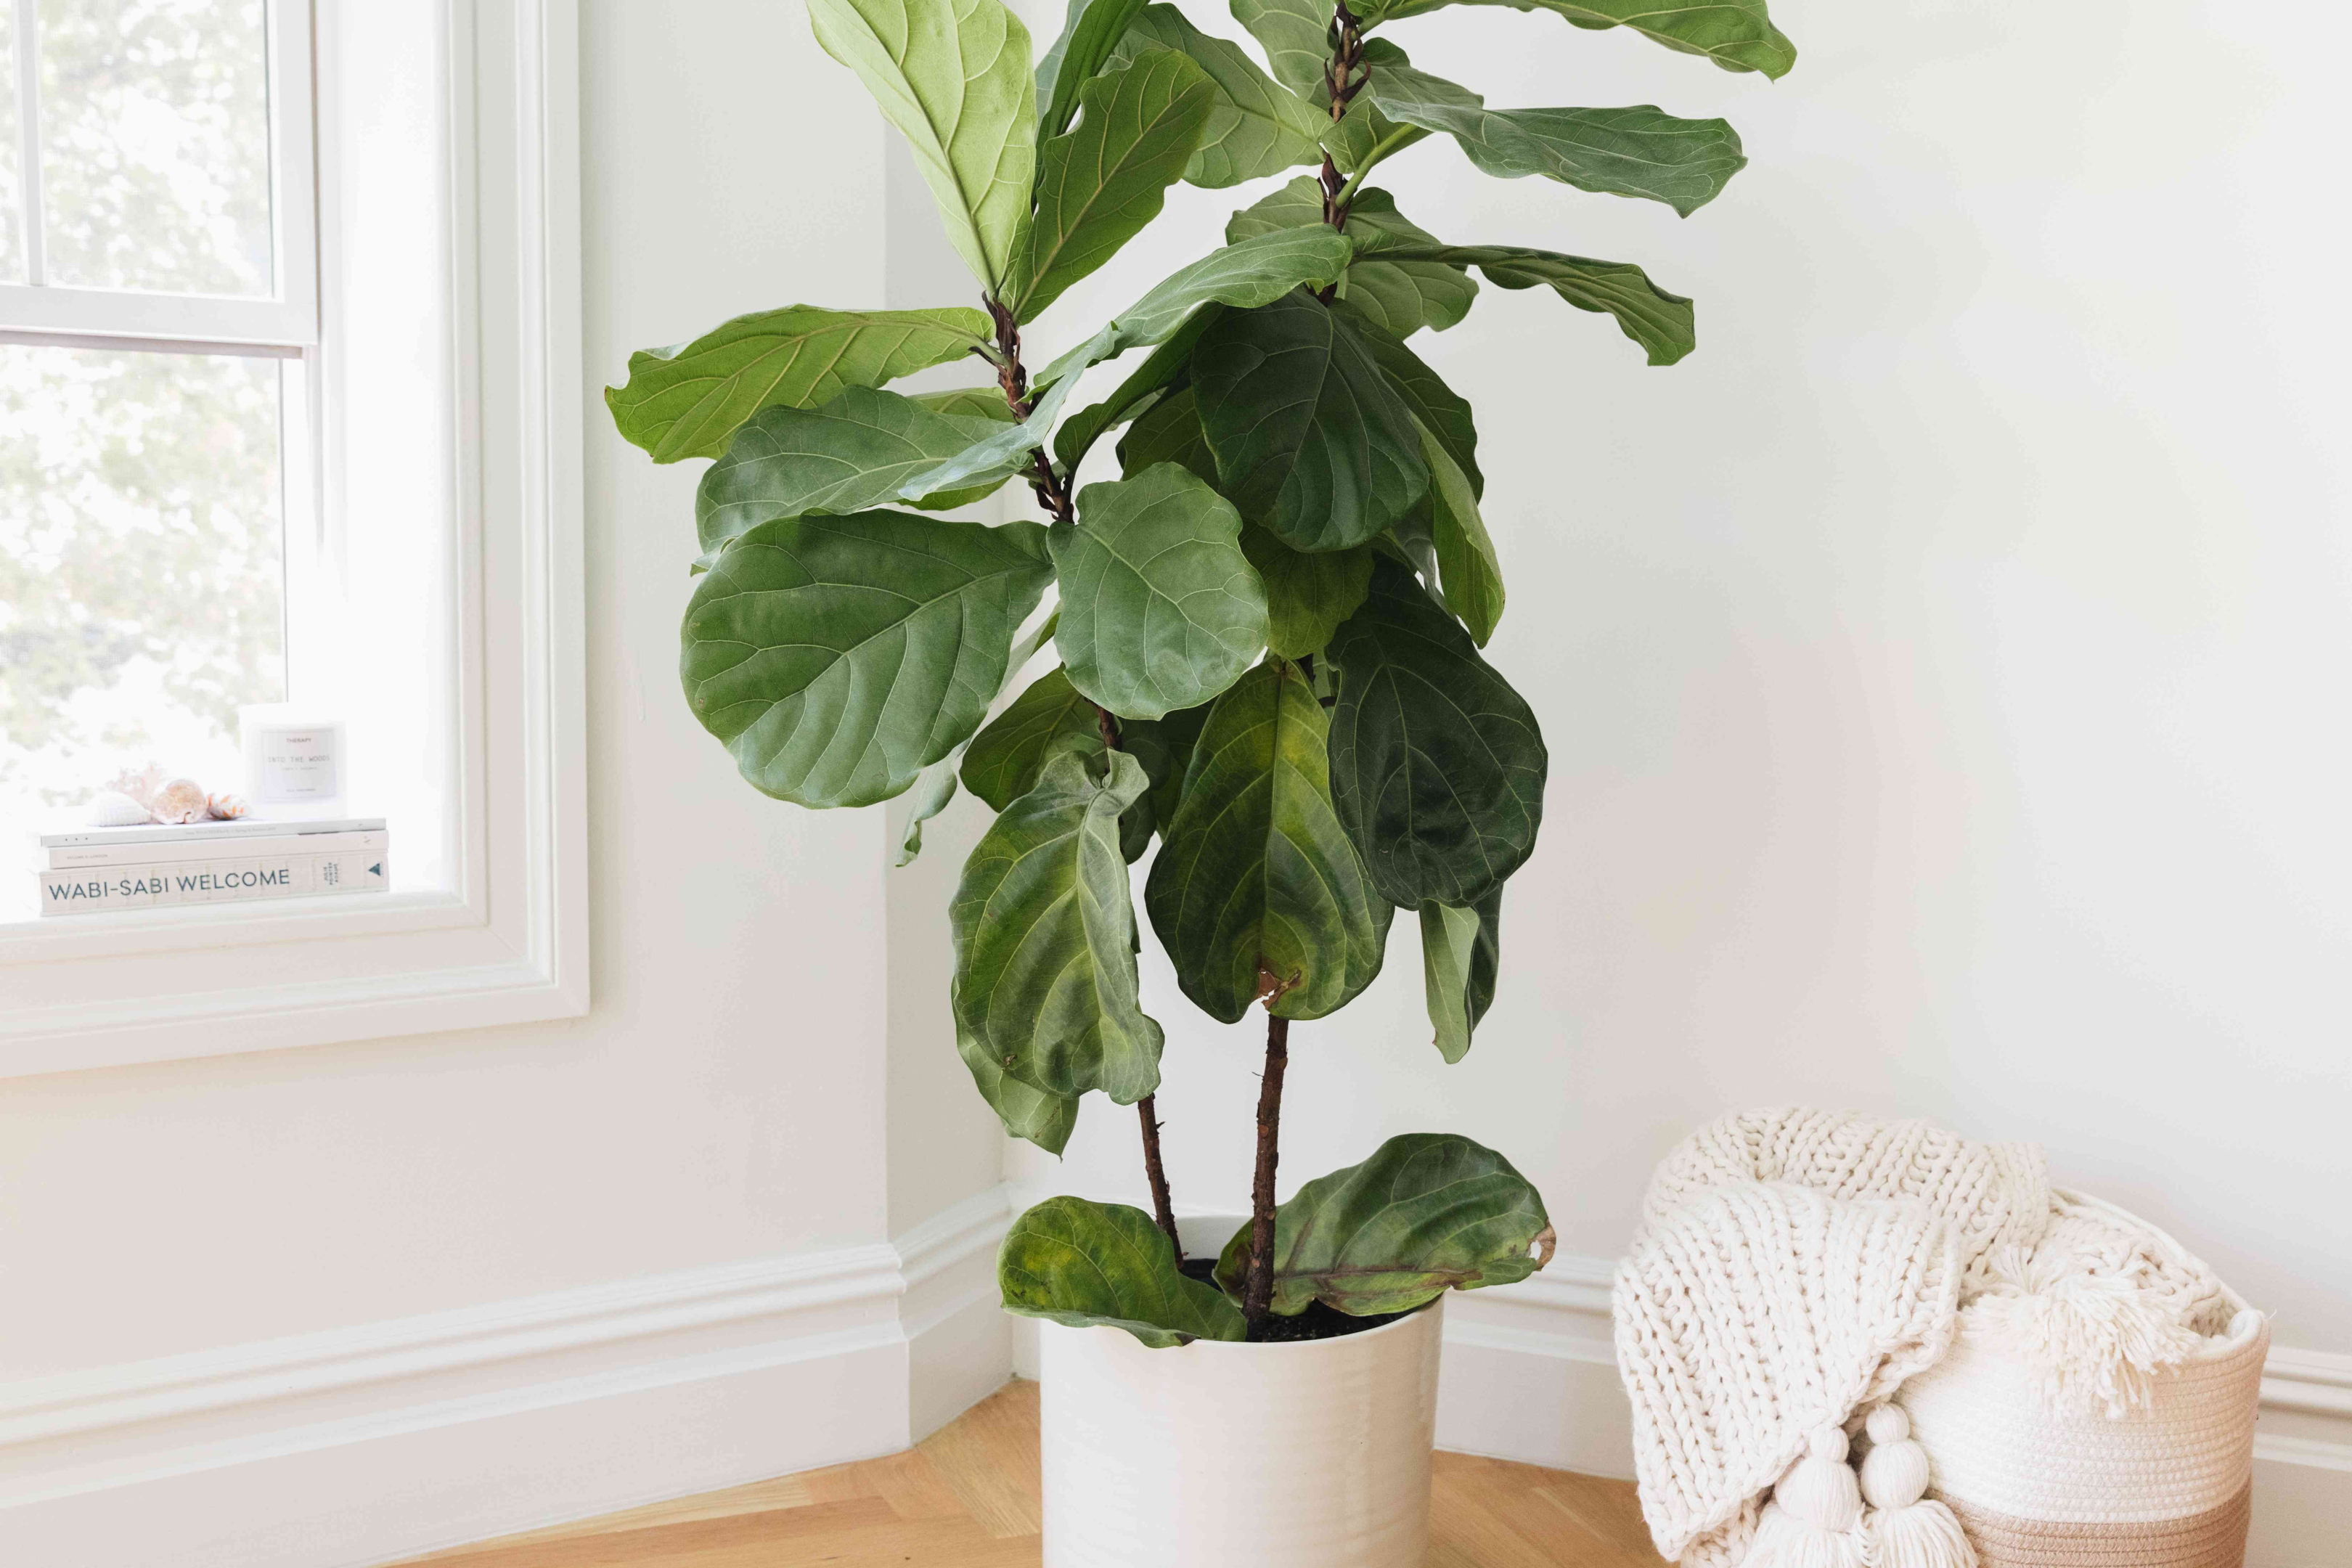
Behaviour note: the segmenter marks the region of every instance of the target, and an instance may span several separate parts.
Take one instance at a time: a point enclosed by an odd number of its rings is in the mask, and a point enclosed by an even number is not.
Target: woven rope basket
[[[1906,1383],[1897,1397],[1932,1463],[1933,1491],[1952,1509],[1977,1550],[1981,1568],[2242,1568],[2251,1508],[2252,1442],[2262,1370],[2270,1338],[2267,1320],[2231,1293],[2230,1331],[2155,1380],[2153,1399],[2112,1420],[2096,1409],[2067,1414],[2049,1407],[2034,1373],[2011,1354],[1961,1337],[1936,1365]],[[2188,1257],[2169,1237],[2119,1210],[2071,1193],[2064,1199],[2125,1219],[2186,1260]]]

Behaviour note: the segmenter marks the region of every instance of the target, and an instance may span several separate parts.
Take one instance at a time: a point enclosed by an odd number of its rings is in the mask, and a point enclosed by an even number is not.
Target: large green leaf
[[[1346,304],[1401,339],[1425,326],[1440,331],[1458,322],[1467,313],[1479,287],[1464,267],[1424,261],[1398,262],[1360,257],[1349,267],[1341,291]],[[1303,175],[1231,217],[1225,237],[1232,242],[1282,229],[1320,226],[1324,222],[1321,188],[1316,179]],[[1373,242],[1439,244],[1434,237],[1397,213],[1392,196],[1383,189],[1366,188],[1352,198],[1344,233],[1352,237],[1376,237]]]
[[[924,825],[947,807],[956,792],[958,775],[967,751],[979,739],[979,734],[952,749],[945,757],[925,766],[908,793],[908,816],[896,864],[901,868],[913,862],[921,853]],[[1049,613],[1013,647],[1007,658],[1005,675],[993,700],[1001,700],[1005,689],[1056,628],[1058,616]]]
[[[1488,110],[1480,94],[1407,65],[1381,64],[1370,68],[1368,89],[1390,119],[1451,134],[1481,171],[1504,179],[1539,174],[1591,192],[1659,200],[1684,216],[1714,198],[1747,161],[1735,131],[1723,120],[1679,120],[1650,105],[1614,109]]]
[[[1192,389],[1188,386],[1175,390],[1150,406],[1118,445],[1118,451],[1123,473],[1130,478],[1157,463],[1176,462],[1211,485],[1217,479],[1214,458],[1202,436]]]
[[[999,292],[1030,208],[1038,133],[1029,34],[1003,0],[808,0],[813,30],[824,49],[859,76],[887,117],[904,135],[941,215],[950,240],[976,279],[992,292]]]
[[[1370,596],[1334,638],[1331,651],[1342,672],[1329,734],[1334,804],[1382,898],[1413,910],[1430,901],[1471,905],[1496,889],[1531,853],[1540,822],[1548,755],[1533,712],[1404,568],[1385,559],[1376,563]]]
[[[1471,405],[1395,334],[1377,323],[1359,323],[1358,332],[1387,380],[1427,434],[1436,438],[1470,482],[1475,494],[1483,495],[1484,479],[1475,458],[1476,431]]]
[[[1302,550],[1337,550],[1365,542],[1405,512],[1426,490],[1430,479],[1409,409],[1384,376],[1353,325],[1302,291],[1258,310],[1229,312],[1200,339],[1192,363],[1201,425],[1217,461],[1222,488],[1246,516]]]
[[[1268,646],[1276,654],[1294,658],[1322,652],[1338,628],[1363,601],[1369,589],[1374,552],[1370,544],[1339,552],[1297,552],[1266,530],[1253,525],[1244,530],[1241,546],[1264,584],[1268,609]]]
[[[1476,487],[1461,470],[1445,443],[1423,425],[1423,453],[1432,468],[1433,483],[1428,501],[1433,550],[1440,570],[1444,607],[1461,620],[1477,646],[1486,646],[1503,614],[1506,595],[1496,548],[1483,521]]]
[[[1493,1000],[1499,962],[1499,914],[1502,893],[1499,889],[1473,909],[1426,903],[1419,911],[1423,950],[1425,998],[1437,1047],[1447,1063],[1458,1062],[1468,1051],[1475,1027]]]
[[[799,305],[740,317],[689,342],[631,354],[627,383],[605,389],[605,401],[621,435],[661,462],[722,455],[738,428],[764,406],[807,407],[828,403],[850,386],[873,386],[991,345],[991,325],[982,312],[964,308],[912,310],[845,311]]]
[[[681,676],[695,717],[728,745],[745,778],[767,794],[811,806],[864,805],[896,795],[973,731],[1004,678],[1013,634],[1037,604],[1050,575],[1043,528],[1031,522],[992,528],[884,510],[843,516],[784,519],[757,526],[733,542],[699,583],[685,613]]]
[[[1691,300],[1658,289],[1639,267],[1516,247],[1462,247],[1401,243],[1379,245],[1378,254],[1385,260],[1433,261],[1478,267],[1489,281],[1511,289],[1549,286],[1563,300],[1580,310],[1613,315],[1626,337],[1643,346],[1653,365],[1674,364],[1696,348],[1695,320]]]
[[[1234,1023],[1261,996],[1282,1017],[1316,1018],[1339,1009],[1369,984],[1380,969],[1391,910],[1375,893],[1331,804],[1327,719],[1307,682],[1287,662],[1269,662],[1251,671],[1217,700],[1193,749],[1177,809],[1147,883],[1146,908],[1186,994],[1219,1022]]]
[[[1498,4],[1523,10],[1550,10],[1580,27],[1599,30],[1623,25],[1673,49],[1706,57],[1724,68],[1737,71],[1756,70],[1776,79],[1794,66],[1796,49],[1770,21],[1764,0],[1370,0],[1370,9],[1360,14],[1367,26],[1422,14],[1449,4]]]
[[[1331,52],[1329,31],[1334,13],[1327,0],[1228,0],[1232,15],[1255,37],[1265,52],[1276,80],[1311,100],[1322,84]]]
[[[1158,721],[1133,721],[1121,726],[1123,741],[1143,762],[1150,780],[1150,803],[1156,826],[1163,832],[1173,822],[1183,794],[1183,784],[1196,743],[1214,704],[1207,703],[1171,713]]]
[[[1150,1216],[1137,1209],[1062,1195],[1032,1207],[1014,1221],[999,1252],[999,1279],[1005,1310],[1076,1327],[1113,1327],[1127,1331],[1150,1349],[1175,1348],[1197,1339],[1239,1342],[1246,1338],[1246,1324],[1238,1307],[1217,1289],[1180,1273],[1174,1250]]]
[[[1065,1098],[1100,1089],[1120,1104],[1131,1104],[1157,1088],[1162,1030],[1139,1007],[1136,965],[1137,933],[1118,819],[1149,788],[1143,766],[1126,753],[1065,749],[1047,756],[1033,788],[1002,813],[967,860],[950,913],[957,961],[952,1001],[958,1020],[1009,1076]]]
[[[1042,141],[1062,134],[1077,110],[1083,88],[1108,61],[1147,0],[1068,0],[1064,28],[1036,67],[1036,94],[1043,109],[1038,138]]]
[[[762,410],[740,428],[723,457],[705,472],[697,491],[697,522],[704,568],[732,540],[762,521],[811,513],[842,514],[875,508],[893,499],[908,477],[953,456],[997,427],[992,421],[936,412],[913,399],[864,387],[851,387],[819,409],[778,405]],[[925,506],[943,509],[979,500],[1011,475],[981,476],[964,489],[925,499]]]
[[[1142,51],[1130,65],[1087,81],[1080,92],[1083,112],[1076,128],[1046,143],[1042,152],[1035,212],[1014,262],[1005,296],[1021,321],[1032,321],[1072,284],[1097,268],[1161,211],[1166,187],[1180,179],[1207,123],[1216,90],[1200,67],[1174,50],[1156,48]]]
[[[1208,700],[1230,686],[1266,646],[1265,592],[1239,545],[1242,520],[1230,503],[1185,468],[1169,462],[1152,467],[1132,479],[1087,486],[1076,497],[1078,524],[1055,524],[1049,542],[1057,574],[1061,619],[1057,640],[1073,684],[1086,696],[1120,717],[1151,719]]]
[[[1074,475],[1087,452],[1102,434],[1144,413],[1181,388],[1190,386],[1190,353],[1200,336],[1223,314],[1225,307],[1212,301],[1194,311],[1176,331],[1160,343],[1110,396],[1073,415],[1055,435],[1054,454],[1065,468]]]
[[[973,794],[1000,813],[1034,787],[1047,759],[1062,751],[1076,751],[1093,758],[1104,751],[1099,710],[1071,685],[1066,670],[1058,667],[1033,683],[967,744],[960,775]],[[1148,846],[1156,821],[1148,795],[1129,805],[1120,817],[1122,855],[1131,864]],[[1166,758],[1157,736],[1139,730],[1139,737],[1122,736],[1122,746],[1134,753],[1155,785]]]
[[[1118,52],[1130,55],[1154,45],[1180,51],[1203,69],[1218,91],[1204,133],[1182,176],[1188,183],[1212,188],[1230,186],[1318,159],[1319,136],[1328,118],[1276,82],[1235,43],[1200,32],[1173,5],[1149,5],[1131,24]]]
[[[914,478],[900,492],[910,499],[957,488],[1047,442],[1068,398],[1087,368],[1131,349],[1166,342],[1181,334],[1197,310],[1212,303],[1251,308],[1301,286],[1318,287],[1335,281],[1346,268],[1352,248],[1343,237],[1327,230],[1268,235],[1212,253],[1171,275],[1087,341],[1055,359],[1038,378],[1039,391],[1029,418],[978,443],[950,462]]]
[[[1392,1137],[1362,1163],[1309,1182],[1276,1212],[1273,1310],[1294,1316],[1317,1300],[1354,1316],[1410,1311],[1451,1289],[1470,1289],[1517,1282],[1549,1263],[1556,1242],[1539,1194],[1501,1155],[1459,1135],[1422,1133]],[[1216,1276],[1228,1290],[1238,1290],[1247,1268],[1252,1228],[1245,1223],[1223,1249]]]
[[[1009,1076],[989,1055],[986,1047],[972,1034],[958,1026],[956,1032],[958,1053],[973,1078],[976,1089],[997,1114],[1007,1133],[1031,1142],[1053,1154],[1062,1154],[1082,1104],[1079,1097],[1054,1095]]]

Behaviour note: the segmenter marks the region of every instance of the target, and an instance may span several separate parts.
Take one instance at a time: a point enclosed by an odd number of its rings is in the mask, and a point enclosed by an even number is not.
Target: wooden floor
[[[909,1452],[656,1505],[417,1559],[441,1568],[1034,1568],[1040,1563],[1036,1384],[1017,1381]],[[1631,1483],[1452,1454],[1437,1455],[1430,1568],[1661,1568],[1641,1523]]]

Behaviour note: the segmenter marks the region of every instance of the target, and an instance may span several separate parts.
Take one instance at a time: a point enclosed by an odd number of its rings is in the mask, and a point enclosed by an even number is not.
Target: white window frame
[[[440,26],[448,197],[449,443],[448,545],[455,888],[347,900],[152,910],[0,926],[0,1078],[579,1016],[588,1011],[578,182],[577,0],[436,0],[411,12]],[[316,51],[305,0],[272,0],[273,114],[300,81],[300,133],[273,127],[283,158],[278,300],[202,300],[13,285],[0,291],[0,318],[16,337],[87,343],[95,330],[121,346],[214,344],[324,361],[325,451],[366,437],[336,428],[333,403],[337,315],[370,303],[339,298],[335,232],[338,86],[330,65],[341,20],[372,0],[318,0]],[[316,118],[327,226],[318,225],[310,122]],[[302,266],[302,237],[323,234],[323,265]],[[320,61],[319,115],[309,100],[311,58]]]

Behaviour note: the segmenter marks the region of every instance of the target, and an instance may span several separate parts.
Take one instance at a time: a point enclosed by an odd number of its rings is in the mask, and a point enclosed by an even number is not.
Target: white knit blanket
[[[1613,1284],[1617,1359],[1632,1404],[1642,1510],[1660,1552],[1689,1568],[1734,1568],[1747,1556],[1766,1493],[1800,1457],[1813,1428],[1845,1423],[1941,1357],[1958,1331],[1994,1339],[2040,1372],[2047,1398],[2121,1413],[2145,1396],[2151,1376],[2227,1329],[2232,1302],[2208,1268],[2116,1211],[2053,1193],[2038,1147],[1972,1142],[1920,1121],[1885,1122],[1855,1114],[1781,1109],[1730,1116],[1694,1134],[1660,1166],[1645,1200],[1643,1224]]]

